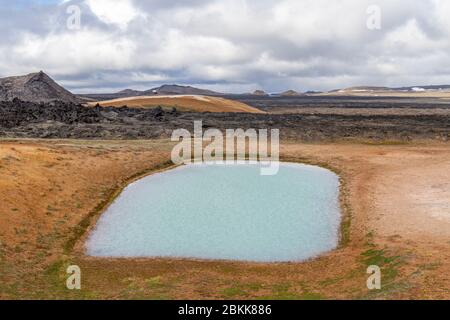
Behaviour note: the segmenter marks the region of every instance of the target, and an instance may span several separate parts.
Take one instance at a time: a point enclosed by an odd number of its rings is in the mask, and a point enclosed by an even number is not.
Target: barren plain
[[[91,107],[69,104],[37,104],[17,101],[0,103],[0,205],[0,298],[125,299],[304,299],[447,299],[450,295],[450,144],[449,105],[440,101],[376,98],[293,98],[239,97],[240,101],[262,110],[268,114],[184,112],[162,108]],[[203,120],[203,128],[254,128],[281,129],[281,160],[319,165],[338,172],[342,181],[341,200],[343,216],[340,247],[333,252],[304,263],[261,264],[236,262],[165,259],[102,259],[87,257],[84,250],[84,241],[104,209],[128,183],[143,176],[172,167],[170,153],[174,144],[168,139],[173,129],[184,128],[192,131],[193,120]],[[76,292],[65,289],[66,267],[75,264],[82,269],[82,290]],[[379,265],[382,271],[382,290],[369,291],[366,285],[368,265]]]
[[[450,217],[449,198],[450,146],[445,143],[414,143],[398,145],[364,143],[304,143],[285,141],[282,146],[283,160],[318,164],[335,170],[342,178],[342,205],[344,213],[341,244],[338,250],[305,263],[264,264],[166,259],[101,259],[84,256],[84,243],[87,233],[106,206],[128,182],[142,176],[171,166],[169,155],[172,144],[166,140],[120,141],[42,140],[8,140],[0,143],[0,240],[0,298],[186,299],[212,298],[299,299],[375,299],[448,298],[450,285]],[[66,266],[77,263],[82,268],[83,288],[79,293],[65,289]],[[383,290],[368,291],[366,285],[366,267],[375,264],[382,268]]]

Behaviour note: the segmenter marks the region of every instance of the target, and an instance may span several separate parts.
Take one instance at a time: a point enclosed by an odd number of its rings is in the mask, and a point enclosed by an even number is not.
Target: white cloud
[[[45,69],[54,74],[68,74],[80,72],[88,72],[92,70],[123,70],[133,65],[133,53],[136,48],[135,43],[124,38],[118,39],[102,32],[84,31],[60,34],[50,34],[42,37],[27,33],[23,35],[22,40],[13,50],[14,56],[20,57],[18,62],[27,65],[36,69],[43,69],[38,66],[45,66]]]
[[[450,83],[450,68],[446,67],[450,58],[450,2],[445,0],[215,0],[206,2],[199,0],[176,0],[169,2],[161,0],[74,0],[47,10],[25,9],[21,18],[14,18],[6,4],[0,10],[0,25],[9,28],[4,39],[0,39],[0,52],[4,58],[0,63],[0,75],[13,74],[44,69],[76,90],[87,87],[116,88],[151,86],[167,82],[179,82],[232,90],[242,90],[254,86],[271,92],[291,88],[298,90],[315,89],[322,90],[354,85],[421,85],[435,82]],[[82,28],[78,32],[65,29],[65,6],[74,3],[82,8]],[[382,11],[382,30],[372,32],[366,28],[367,6],[378,3]]]
[[[92,12],[103,22],[109,24],[116,24],[122,29],[126,28],[129,23],[140,15],[139,11],[135,8],[131,0],[86,0],[86,2]]]

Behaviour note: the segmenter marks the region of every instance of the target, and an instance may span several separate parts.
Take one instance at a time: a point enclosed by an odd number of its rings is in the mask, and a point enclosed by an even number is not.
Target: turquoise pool
[[[267,262],[303,261],[334,249],[338,246],[340,218],[339,193],[339,177],[331,171],[318,167],[298,164],[282,163],[278,174],[274,176],[260,176],[260,165],[244,164],[211,164],[189,165],[149,176],[129,185],[102,215],[87,241],[87,255],[99,257],[156,257],[210,259]]]

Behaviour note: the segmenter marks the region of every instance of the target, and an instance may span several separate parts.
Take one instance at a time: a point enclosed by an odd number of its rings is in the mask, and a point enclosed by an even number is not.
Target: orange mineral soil
[[[203,112],[222,113],[226,112],[233,113],[265,113],[258,109],[241,102],[218,97],[195,95],[179,95],[177,96],[145,96],[125,98],[98,102],[100,106],[120,107],[125,105],[129,107],[146,108],[153,108],[159,106],[168,108],[169,107],[175,107],[178,111],[185,112]],[[96,102],[90,102],[89,105],[93,106],[97,104]]]
[[[146,174],[169,168],[172,144],[165,140],[143,141],[72,141],[17,140],[0,142],[0,298],[123,299],[331,299],[449,299],[450,290],[450,144],[415,142],[403,145],[371,145],[364,143],[305,144],[285,141],[281,148],[282,159],[321,165],[334,170],[341,176],[343,217],[341,246],[333,252],[304,263],[265,264],[167,259],[102,259],[84,256],[84,241],[104,209],[128,183]],[[82,291],[68,291],[65,286],[67,265],[80,265],[82,272]],[[382,272],[382,290],[368,291],[366,284],[369,265],[378,265]]]

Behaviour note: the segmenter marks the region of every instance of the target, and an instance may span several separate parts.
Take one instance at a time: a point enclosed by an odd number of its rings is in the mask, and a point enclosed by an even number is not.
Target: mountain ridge
[[[210,90],[197,88],[192,86],[183,86],[175,84],[167,85],[169,84],[165,84],[161,86],[143,92],[146,94],[171,95],[182,95],[186,94],[195,95],[223,95],[225,94],[217,92]]]
[[[97,100],[106,100],[120,98],[146,96],[199,95],[200,96],[232,96],[235,94],[227,94],[215,91],[195,87],[187,85],[166,84],[146,90],[125,89],[115,93],[105,94],[83,94],[75,95],[57,83],[43,71],[20,76],[13,76],[0,78],[0,101],[10,101],[16,98],[25,101],[40,103],[45,103],[57,101],[69,103],[74,103],[89,102]],[[252,93],[248,93],[243,95],[264,96],[271,96],[292,97],[297,96],[323,94],[328,95],[336,94],[340,95],[345,94],[356,95],[391,94],[413,94],[417,96],[423,93],[432,94],[450,94],[450,85],[429,85],[419,86],[390,87],[384,86],[355,86],[347,88],[328,91],[324,93],[312,91],[304,93],[290,90],[276,94],[269,94],[261,90],[257,90]]]
[[[0,78],[0,100],[5,101],[11,101],[17,98],[18,99],[25,101],[40,103],[45,103],[59,101],[69,103],[79,103],[80,101],[75,95],[61,86],[45,73],[42,71],[20,76],[13,76],[4,78]]]
[[[430,91],[445,91],[450,90],[450,85],[418,85],[416,86],[391,87],[383,86],[355,86],[342,89],[333,90],[328,92],[339,92],[352,91],[356,92],[358,91],[362,92],[367,91],[398,91],[407,92]]]

